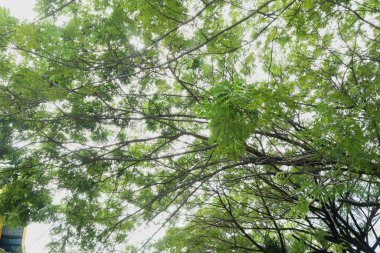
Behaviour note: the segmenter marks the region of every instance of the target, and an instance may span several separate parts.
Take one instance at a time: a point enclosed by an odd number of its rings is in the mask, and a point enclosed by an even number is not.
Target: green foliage
[[[54,239],[50,244],[51,252],[139,252],[144,248],[153,252],[363,252],[376,252],[376,218],[379,214],[380,76],[379,1],[250,1],[246,0],[216,1],[177,0],[147,1],[104,0],[88,1],[39,0],[35,8],[41,17],[34,22],[18,21],[0,7],[0,211],[5,222],[14,225],[23,225],[35,221],[54,222]],[[163,237],[140,245],[131,245],[128,239],[140,225],[159,223],[166,233]]]
[[[251,105],[252,104],[251,99],[247,93],[245,88],[241,82],[231,84],[227,81],[224,81],[211,88],[208,92],[208,100],[204,101],[200,106],[200,116],[210,120],[209,127],[211,131],[209,142],[211,145],[215,143],[218,145],[217,152],[222,155],[227,154],[230,159],[237,160],[239,156],[245,153],[245,142],[255,130],[254,125],[255,120],[258,118],[258,110]]]
[[[281,247],[279,242],[271,237],[267,235],[264,239],[264,252],[282,253],[283,251]]]

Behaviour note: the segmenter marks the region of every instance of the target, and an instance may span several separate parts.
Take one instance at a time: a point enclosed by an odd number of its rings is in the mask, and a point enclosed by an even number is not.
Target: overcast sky
[[[33,11],[33,7],[36,0],[0,0],[0,6],[8,8],[11,11],[12,15],[20,19],[25,20],[23,19],[31,20],[35,19],[36,15]]]

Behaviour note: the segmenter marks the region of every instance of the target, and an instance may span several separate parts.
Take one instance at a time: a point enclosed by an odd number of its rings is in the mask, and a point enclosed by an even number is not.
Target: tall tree
[[[34,22],[19,22],[0,8],[0,86],[1,140],[0,209],[7,223],[24,224],[31,221],[54,221],[57,240],[50,244],[52,252],[78,251],[87,252],[141,251],[178,252],[374,252],[380,248],[379,220],[380,216],[380,76],[380,2],[376,0],[349,1],[343,0],[286,0],[282,1],[206,0],[102,0],[88,1],[40,0],[36,7],[41,17]],[[129,247],[126,237],[140,222],[159,222],[167,235],[153,244],[148,237],[142,248]]]

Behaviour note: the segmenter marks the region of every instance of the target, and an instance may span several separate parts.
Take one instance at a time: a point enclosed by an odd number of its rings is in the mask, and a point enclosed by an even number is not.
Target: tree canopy
[[[380,38],[380,0],[256,0],[39,0],[35,8],[40,17],[33,22],[14,19],[6,9],[0,8],[0,210],[6,224],[23,225],[33,221],[54,222],[55,240],[50,243],[51,252],[256,252],[301,253],[376,252],[380,247]],[[136,247],[128,243],[128,233],[148,222],[157,222],[166,235],[157,240],[147,239],[144,245]]]

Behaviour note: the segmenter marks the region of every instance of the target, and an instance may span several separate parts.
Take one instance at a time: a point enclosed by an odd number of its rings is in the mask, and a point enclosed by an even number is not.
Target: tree
[[[96,0],[86,1],[40,0],[36,7],[42,17],[34,22],[19,22],[1,8],[1,56],[0,79],[1,147],[0,206],[6,222],[17,224],[46,220],[58,222],[53,232],[60,236],[51,245],[52,252],[64,252],[69,250],[112,252],[125,246],[130,251],[146,249],[155,252],[375,252],[380,246],[379,224],[380,211],[380,132],[379,71],[380,47],[379,0],[352,1],[340,0],[312,1],[173,0],[153,1]],[[127,234],[141,222],[158,221],[167,231],[163,239],[136,249],[126,246]]]

